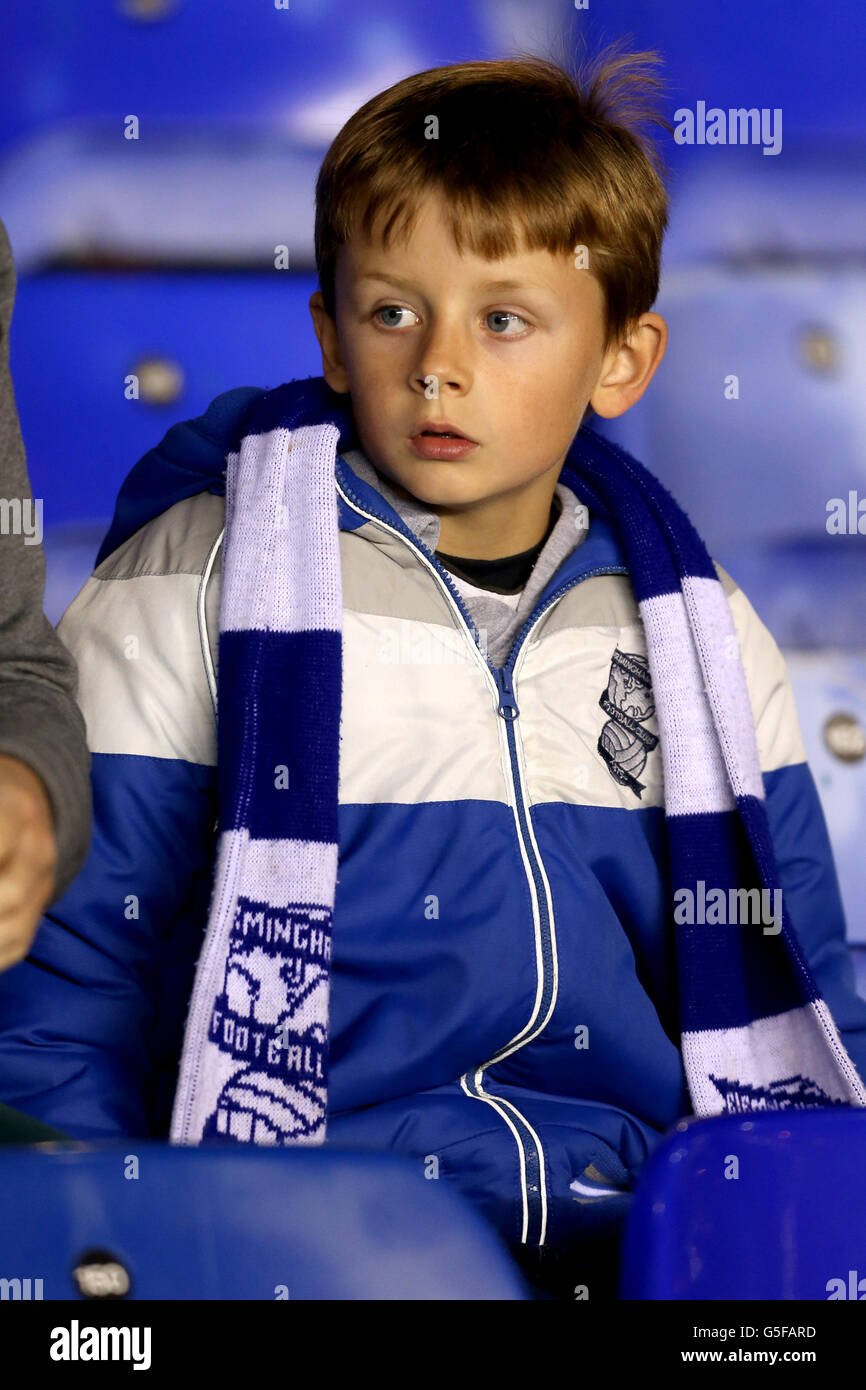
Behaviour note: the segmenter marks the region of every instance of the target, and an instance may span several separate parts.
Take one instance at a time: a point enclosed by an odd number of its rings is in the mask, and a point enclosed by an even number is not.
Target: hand
[[[50,899],[55,881],[58,857],[52,809],[44,784],[28,765],[11,756],[0,754],[0,973],[18,963],[29,953],[42,914]]]

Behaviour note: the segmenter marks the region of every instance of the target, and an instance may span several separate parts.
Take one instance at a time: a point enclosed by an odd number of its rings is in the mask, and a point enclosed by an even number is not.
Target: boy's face
[[[637,350],[604,350],[604,296],[598,280],[585,269],[575,268],[574,258],[535,250],[491,262],[456,250],[435,195],[421,207],[411,239],[384,252],[376,243],[352,239],[339,253],[336,271],[336,325],[325,313],[318,290],[309,301],[323,355],[323,374],[334,391],[349,392],[363,453],[397,489],[425,503],[441,517],[439,548],[445,552],[493,558],[530,548],[545,532],[557,477],[588,402],[607,416],[621,414],[643,392],[664,350],[664,324],[655,314],[644,315],[643,339]],[[460,460],[428,459],[418,452],[412,438],[429,422],[446,421],[478,445]]]

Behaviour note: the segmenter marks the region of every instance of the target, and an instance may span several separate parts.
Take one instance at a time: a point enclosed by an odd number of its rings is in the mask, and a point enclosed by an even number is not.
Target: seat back
[[[861,1109],[837,1107],[814,1110],[763,1110],[681,1122],[657,1147],[643,1170],[626,1225],[621,1266],[620,1298],[647,1300],[766,1300],[866,1298],[866,1195],[862,1177],[866,1160],[866,1115]]]
[[[521,1275],[498,1236],[467,1201],[441,1182],[425,1180],[420,1166],[401,1156],[330,1150],[269,1150],[213,1144],[192,1149],[130,1139],[124,1143],[50,1144],[0,1149],[0,1269],[7,1280],[31,1281],[7,1288],[4,1297],[76,1298],[82,1286],[94,1297],[102,1291],[135,1299],[195,1300],[516,1299],[530,1297]]]

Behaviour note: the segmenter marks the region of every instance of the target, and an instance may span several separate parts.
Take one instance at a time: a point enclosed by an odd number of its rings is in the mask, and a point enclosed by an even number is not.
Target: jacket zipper
[[[494,667],[481,651],[480,634],[450,576],[429,548],[400,521],[400,526],[363,506],[337,479],[336,488],[353,511],[383,526],[421,553],[473,637],[473,648],[497,696],[497,712],[504,721],[518,840],[530,890],[536,938],[536,963],[538,988],[532,1016],[523,1029],[488,1060],[460,1078],[460,1085],[467,1095],[492,1105],[512,1131],[520,1158],[522,1209],[521,1243],[544,1245],[547,1225],[547,1199],[544,1154],[540,1138],[511,1102],[483,1091],[483,1072],[542,1033],[554,1009],[558,988],[558,970],[550,888],[531,825],[523,782],[521,778],[514,722],[520,717],[514,685],[514,669],[526,640],[539,621],[564,594],[587,578],[629,571],[623,565],[593,569],[567,583],[548,597],[542,607],[533,611],[515,637],[504,667]]]

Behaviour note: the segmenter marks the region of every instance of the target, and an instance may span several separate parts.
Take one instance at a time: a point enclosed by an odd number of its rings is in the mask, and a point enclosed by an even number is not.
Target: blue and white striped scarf
[[[329,971],[338,853],[338,770],[342,672],[342,594],[335,464],[338,451],[358,446],[347,397],[333,394],[321,377],[283,385],[259,398],[227,463],[218,678],[218,854],[208,922],[188,1014],[171,1130],[173,1144],[219,1139],[266,1144],[318,1144],[326,1133]],[[669,928],[675,932],[684,1068],[695,1113],[866,1103],[866,1093],[809,969],[783,902],[781,932],[756,925],[674,924],[674,893],[759,888],[774,894],[779,887],[751,709],[730,608],[707,550],[685,513],[652,475],[623,451],[583,428],[567,456],[589,509],[610,520],[620,537],[644,628],[661,745],[672,901]]]

